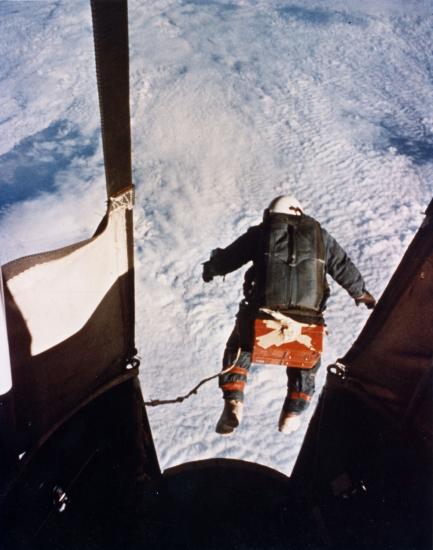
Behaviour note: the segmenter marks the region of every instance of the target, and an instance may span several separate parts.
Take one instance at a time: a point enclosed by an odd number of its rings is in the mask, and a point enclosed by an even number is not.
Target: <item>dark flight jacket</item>
[[[326,274],[330,275],[354,298],[360,296],[365,288],[364,280],[358,270],[338,243],[314,218],[304,215],[298,216],[282,214],[271,214],[260,225],[254,226],[225,249],[216,249],[212,254],[209,267],[213,275],[225,275],[252,261],[254,266],[247,271],[244,292],[249,305],[254,308],[265,307],[291,313],[305,314],[314,317],[321,317],[329,294],[329,289],[326,279]]]

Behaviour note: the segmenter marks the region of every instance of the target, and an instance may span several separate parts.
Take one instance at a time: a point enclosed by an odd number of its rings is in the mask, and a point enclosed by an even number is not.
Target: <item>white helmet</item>
[[[303,212],[302,206],[296,198],[292,196],[279,196],[271,201],[268,207],[267,212],[270,214],[275,214],[277,213],[295,215],[301,215]]]

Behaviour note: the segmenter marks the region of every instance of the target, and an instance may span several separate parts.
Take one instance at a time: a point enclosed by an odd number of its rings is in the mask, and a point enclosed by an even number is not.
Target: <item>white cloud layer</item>
[[[137,342],[142,359],[141,381],[146,398],[171,398],[187,392],[200,379],[219,370],[222,352],[241,296],[241,271],[206,286],[200,279],[201,264],[215,246],[224,246],[260,219],[264,208],[274,196],[289,191],[341,242],[364,274],[369,290],[379,296],[420,223],[433,191],[433,92],[430,54],[433,44],[433,17],[426,2],[291,2],[250,0],[214,1],[135,0],[130,2],[130,41],[134,179],[137,186],[136,216]],[[105,211],[100,147],[93,142],[99,125],[89,7],[86,2],[2,2],[0,13],[10,10],[0,24],[2,66],[0,155],[7,155],[8,179],[26,185],[10,165],[28,150],[22,140],[45,138],[44,131],[59,121],[68,120],[67,144],[59,138],[60,158],[50,152],[48,136],[44,152],[52,185],[39,196],[28,182],[29,199],[5,203],[0,210],[0,262],[90,236]],[[162,468],[184,461],[217,456],[241,458],[290,472],[304,432],[290,439],[276,431],[278,417],[285,394],[285,373],[281,368],[259,367],[252,369],[247,391],[244,422],[234,437],[222,439],[213,430],[223,404],[215,383],[205,387],[187,402],[148,411]],[[323,362],[325,366],[344,353],[368,317],[341,289],[335,288],[327,316],[329,332]],[[7,178],[0,171],[2,187]]]

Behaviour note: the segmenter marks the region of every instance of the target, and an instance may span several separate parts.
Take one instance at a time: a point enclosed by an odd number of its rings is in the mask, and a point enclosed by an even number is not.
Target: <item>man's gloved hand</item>
[[[220,248],[215,248],[217,249],[212,250],[210,257],[211,259],[203,263],[203,270],[202,275],[203,281],[207,283],[213,280],[213,277],[220,274],[218,270],[218,257],[222,251]]]
[[[359,297],[355,298],[355,302],[357,306],[360,304],[365,304],[368,309],[373,309],[376,305],[376,301],[375,299],[368,291],[364,290],[364,291]]]
[[[212,281],[212,280],[214,276],[213,271],[211,267],[211,261],[207,261],[203,263],[203,270],[202,275],[203,281],[207,283],[208,282]]]

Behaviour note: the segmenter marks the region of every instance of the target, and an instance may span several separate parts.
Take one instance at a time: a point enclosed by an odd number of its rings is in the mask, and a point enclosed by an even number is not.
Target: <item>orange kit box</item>
[[[287,367],[293,367],[309,369],[315,366],[320,357],[323,347],[323,340],[325,329],[324,325],[307,324],[296,321],[278,312],[269,311],[270,319],[256,318],[254,326],[254,343],[251,362],[283,365]]]

